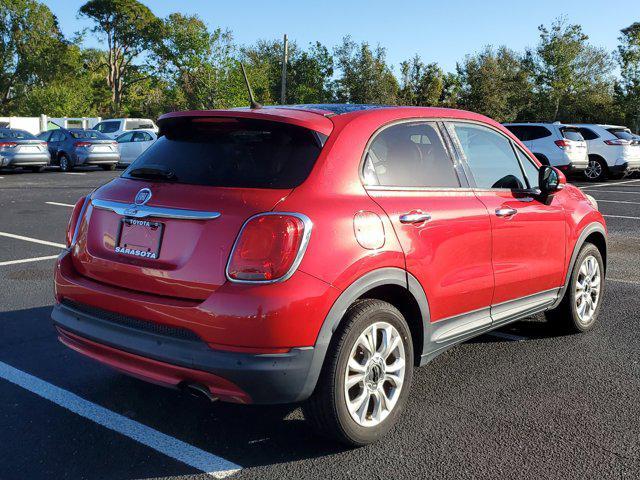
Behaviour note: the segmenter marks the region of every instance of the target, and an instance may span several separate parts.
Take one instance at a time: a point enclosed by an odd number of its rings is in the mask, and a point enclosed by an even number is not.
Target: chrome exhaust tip
[[[219,398],[213,395],[209,389],[205,386],[201,384],[197,383],[186,383],[182,385],[182,389],[191,395],[202,399],[202,398],[206,399],[211,402],[219,401]]]

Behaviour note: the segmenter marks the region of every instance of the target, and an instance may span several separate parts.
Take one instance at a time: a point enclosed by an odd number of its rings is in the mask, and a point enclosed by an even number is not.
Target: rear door
[[[526,309],[538,301],[545,302],[555,299],[556,290],[562,285],[565,260],[565,213],[560,201],[554,196],[545,199],[522,192],[528,188],[537,187],[537,166],[503,133],[487,126],[469,122],[453,122],[448,125],[456,143],[468,166],[478,199],[485,205],[491,219],[492,231],[492,260],[495,279],[495,290],[492,303],[494,320],[498,321],[521,307]]]
[[[226,281],[225,268],[233,244],[243,223],[253,215],[271,210],[308,176],[322,147],[319,135],[305,128],[269,121],[228,118],[182,118],[165,122],[163,128],[164,135],[140,156],[122,175],[99,189],[93,194],[90,207],[80,227],[77,244],[73,251],[73,263],[79,273],[102,283],[141,292],[183,299],[204,300]]]
[[[367,192],[385,211],[390,218],[405,254],[407,271],[419,280],[428,299],[434,331],[433,342],[445,342],[469,331],[491,323],[489,312],[493,291],[493,277],[491,261],[491,225],[486,209],[466,183],[464,173],[457,168],[449,152],[439,124],[435,122],[412,121],[389,126],[375,136],[366,152],[363,175]]]
[[[61,146],[61,144],[64,139],[64,134],[59,130],[54,130],[51,135],[49,139],[48,144],[49,151],[51,155],[52,160],[57,158],[58,152]]]
[[[135,149],[132,142],[133,136],[133,132],[129,132],[119,136],[116,140],[117,141],[121,159],[121,163],[130,163],[138,156],[133,154]]]

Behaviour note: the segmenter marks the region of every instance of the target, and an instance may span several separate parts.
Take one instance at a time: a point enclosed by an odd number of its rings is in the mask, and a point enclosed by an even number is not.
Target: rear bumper
[[[45,166],[50,164],[50,158],[49,154],[41,153],[43,154],[19,154],[6,156],[0,155],[0,167],[18,167],[27,166],[25,167],[34,166]]]
[[[77,158],[76,165],[89,165],[112,164],[116,164],[120,161],[120,157],[118,153],[99,154],[93,153],[91,154],[77,154]]]
[[[51,317],[59,333],[59,340],[72,349],[125,373],[153,383],[176,388],[189,383],[196,383],[206,386],[213,395],[224,401],[262,404],[289,403],[301,400],[314,353],[313,348],[295,348],[284,354],[258,355],[214,350],[202,341],[177,338],[121,325],[63,304],[57,304],[53,309]]]
[[[588,163],[572,163],[570,164],[562,165],[558,165],[557,168],[566,173],[577,173],[585,171],[588,165]]]
[[[625,162],[621,164],[609,166],[609,171],[613,173],[627,173],[636,171],[640,171],[640,161],[635,161],[631,162]]]

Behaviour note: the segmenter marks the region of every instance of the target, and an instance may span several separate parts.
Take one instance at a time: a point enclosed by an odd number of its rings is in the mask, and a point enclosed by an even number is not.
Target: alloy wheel
[[[598,178],[602,175],[603,171],[603,167],[602,167],[601,163],[595,160],[589,160],[588,166],[585,172],[585,176],[589,179],[593,180]]]
[[[344,391],[347,408],[353,420],[361,426],[370,427],[378,425],[388,416],[395,406],[400,396],[405,376],[406,362],[405,348],[400,334],[396,328],[387,322],[376,322],[365,329],[357,339],[351,350],[345,372]]]
[[[575,305],[579,321],[583,324],[589,324],[592,320],[600,299],[601,287],[601,280],[600,266],[595,256],[589,255],[584,260],[578,272],[575,289]]]

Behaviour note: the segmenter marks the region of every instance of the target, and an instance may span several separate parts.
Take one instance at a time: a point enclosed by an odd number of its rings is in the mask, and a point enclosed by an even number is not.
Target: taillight
[[[252,217],[244,224],[234,245],[228,262],[226,274],[229,280],[244,282],[270,282],[286,280],[293,274],[301,261],[310,236],[312,224],[307,217],[299,214],[281,213],[265,213]]]
[[[13,142],[0,142],[0,150],[6,150],[11,148],[15,148],[17,145],[17,143]]]
[[[611,140],[604,140],[605,145],[615,146],[630,145],[631,143],[630,141],[622,139],[615,139]]]
[[[559,147],[563,149],[566,147],[572,146],[571,145],[571,143],[566,140],[556,140],[554,143]]]
[[[88,197],[81,197],[76,203],[72,211],[67,228],[66,235],[66,243],[67,247],[71,247],[74,242],[77,235],[77,230],[82,216],[83,216]]]
[[[75,142],[74,145],[74,147],[79,148],[84,148],[88,147],[92,145],[90,142]]]

